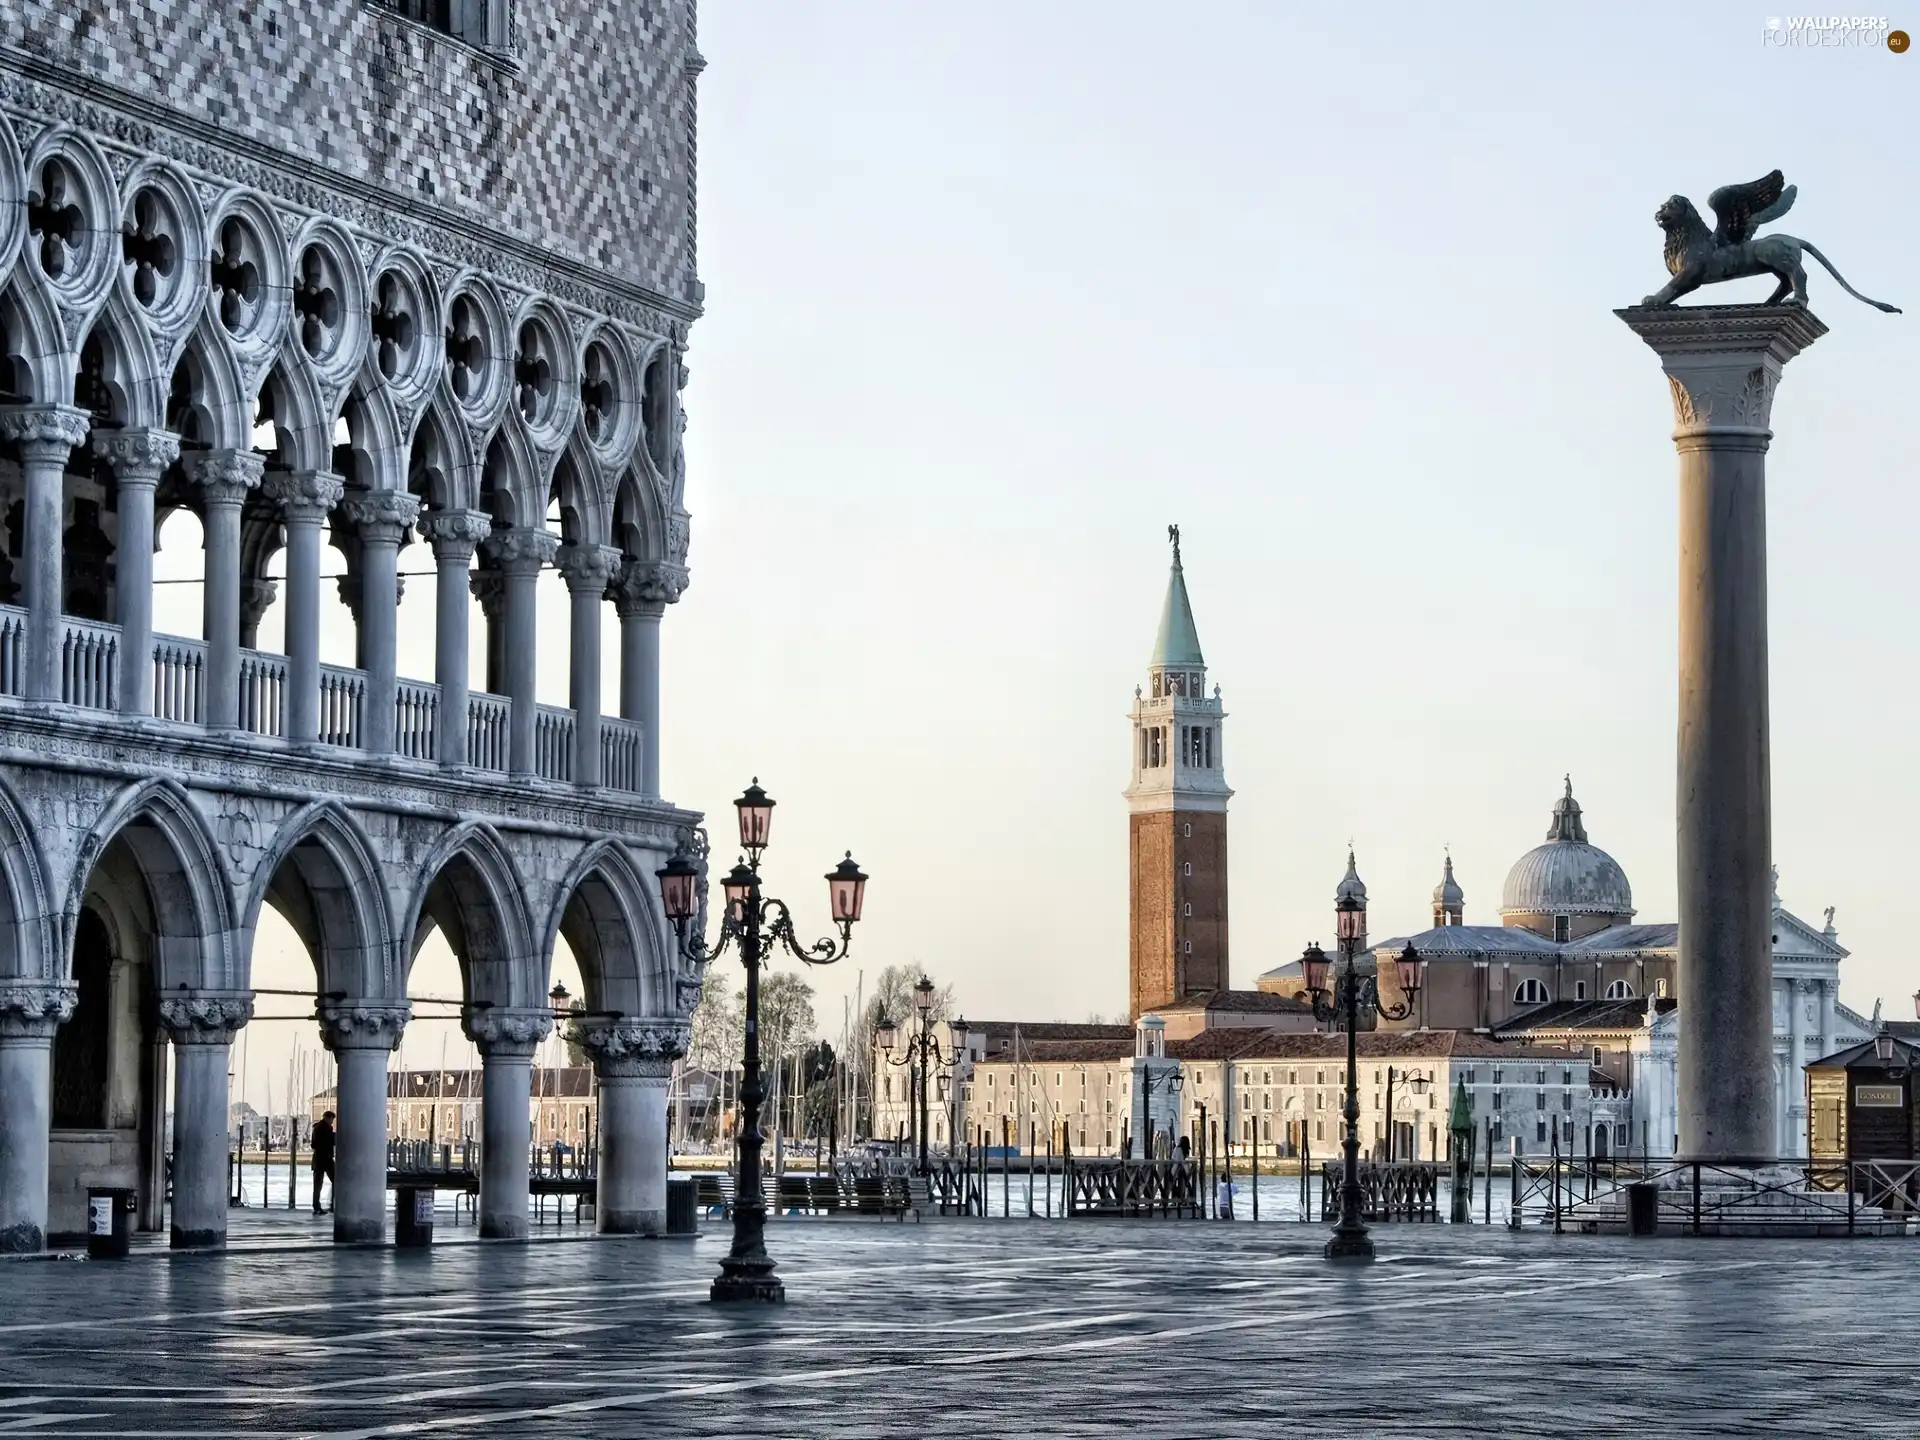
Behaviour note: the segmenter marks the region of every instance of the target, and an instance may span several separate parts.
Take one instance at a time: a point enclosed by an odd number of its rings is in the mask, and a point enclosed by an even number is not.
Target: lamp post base
[[[1373,1261],[1375,1254],[1374,1245],[1369,1234],[1364,1228],[1352,1230],[1336,1228],[1326,1243],[1323,1252],[1328,1260],[1336,1262],[1363,1263]]]
[[[710,1300],[715,1303],[730,1302],[785,1303],[784,1284],[771,1273],[772,1269],[770,1265],[764,1273],[724,1273],[713,1280],[710,1291]]]

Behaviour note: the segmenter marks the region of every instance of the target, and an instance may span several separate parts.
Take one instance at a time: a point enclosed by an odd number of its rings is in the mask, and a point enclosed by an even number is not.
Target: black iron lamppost
[[[924,975],[914,988],[914,1027],[907,1035],[902,1056],[896,1059],[893,1054],[899,1039],[899,1028],[891,1018],[882,1016],[874,1026],[874,1042],[891,1066],[912,1067],[909,1081],[917,1081],[917,1101],[910,1099],[910,1113],[914,1115],[917,1127],[917,1174],[929,1173],[929,1139],[928,1100],[930,1067],[957,1078],[957,1067],[967,1044],[968,1026],[963,1017],[949,1023],[949,1044],[944,1050],[935,1031],[932,1016],[935,987]]]
[[[787,904],[776,898],[763,896],[758,865],[768,841],[773,802],[756,780],[735,803],[744,858],[722,881],[726,901],[719,937],[710,948],[693,928],[699,909],[700,871],[686,851],[678,852],[658,874],[666,917],[674,924],[685,957],[698,964],[714,960],[732,943],[738,945],[746,975],[745,1035],[740,1106],[740,1163],[735,1195],[733,1241],[709,1292],[713,1301],[784,1301],[784,1290],[764,1246],[765,1202],[761,1170],[760,1108],[764,1097],[759,1052],[759,978],[761,966],[778,942],[803,963],[823,966],[847,957],[852,925],[860,919],[867,878],[848,855],[828,876],[831,917],[840,929],[838,942],[828,937],[807,948],[798,940]]]
[[[1356,879],[1352,887],[1344,883],[1336,900],[1338,957],[1333,964],[1333,988],[1327,989],[1329,959],[1316,943],[1308,946],[1302,957],[1303,979],[1317,1019],[1344,1023],[1347,1035],[1344,1160],[1339,1219],[1324,1249],[1328,1259],[1339,1261],[1368,1261],[1375,1251],[1362,1216],[1362,1195],[1358,1175],[1358,1128],[1357,1033],[1361,1020],[1375,1015],[1392,1020],[1406,1019],[1412,1012],[1414,998],[1420,986],[1420,958],[1409,944],[1395,962],[1403,1001],[1391,1008],[1381,1000],[1377,982],[1377,960],[1360,946],[1365,932],[1365,901]]]

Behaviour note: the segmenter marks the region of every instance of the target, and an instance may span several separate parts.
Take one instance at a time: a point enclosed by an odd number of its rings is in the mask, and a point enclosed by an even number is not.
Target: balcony
[[[63,617],[60,699],[68,705],[117,714],[120,630],[115,625]],[[155,718],[187,725],[201,725],[207,647],[199,640],[156,634],[153,647]],[[239,729],[257,736],[284,740],[288,661],[281,655],[242,649],[240,653]],[[361,749],[367,677],[362,670],[321,666],[319,724],[320,744],[346,750]],[[403,758],[432,762],[437,754],[439,727],[445,723],[438,685],[402,678],[397,685],[394,753]],[[468,765],[475,770],[507,772],[510,701],[501,696],[472,691],[467,708]],[[640,794],[644,727],[635,721],[604,715],[601,720],[601,784],[604,789]],[[538,706],[535,722],[534,773],[540,780],[572,782],[575,715],[569,708]],[[21,696],[27,611],[0,604],[0,696]]]

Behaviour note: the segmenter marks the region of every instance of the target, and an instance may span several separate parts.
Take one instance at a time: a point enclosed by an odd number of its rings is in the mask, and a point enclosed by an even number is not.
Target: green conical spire
[[[1471,1137],[1474,1131],[1472,1104],[1463,1075],[1459,1080],[1450,1113],[1449,1129],[1452,1134]]]
[[[1173,559],[1168,587],[1150,665],[1154,669],[1172,668],[1191,669],[1205,667],[1181,564],[1178,525],[1168,527],[1173,547]]]

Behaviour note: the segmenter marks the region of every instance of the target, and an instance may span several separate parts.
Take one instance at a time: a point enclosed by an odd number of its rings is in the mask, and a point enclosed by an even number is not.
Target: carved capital
[[[404,1004],[370,1002],[363,1004],[338,1004],[321,1006],[318,1018],[323,1043],[331,1050],[356,1049],[392,1050],[399,1044],[410,1015],[410,1007]]]
[[[556,553],[556,566],[571,591],[603,596],[621,562],[621,552],[614,547],[586,544],[562,545]]]
[[[665,1018],[576,1026],[574,1034],[582,1048],[586,1050],[600,1078],[666,1078],[675,1060],[685,1055],[690,1038],[687,1020]]]
[[[67,405],[32,405],[0,409],[0,436],[15,443],[25,460],[64,463],[72,449],[85,442],[91,423],[89,412]]]
[[[476,546],[489,535],[492,524],[490,517],[483,512],[464,510],[434,510],[420,517],[416,523],[416,532],[430,544],[436,561],[449,561],[465,564],[471,557]]]
[[[252,451],[215,450],[190,453],[182,462],[188,477],[201,491],[207,505],[240,505],[261,482],[264,469],[264,457]]]
[[[620,569],[610,588],[620,617],[662,614],[665,605],[677,602],[688,583],[688,573],[685,566],[660,562],[628,561]]]
[[[357,492],[341,501],[341,508],[346,519],[357,530],[362,542],[399,544],[419,514],[419,498],[407,493],[392,491]]]
[[[548,1009],[469,1008],[463,1016],[463,1030],[485,1056],[526,1057],[552,1032],[554,1017]]]
[[[699,975],[679,977],[675,982],[675,999],[678,1012],[683,1015],[690,1016],[700,1003],[703,993],[703,982]],[[701,883],[704,895],[704,878]]]
[[[342,499],[345,486],[338,476],[327,471],[304,471],[278,472],[265,478],[262,488],[264,495],[278,504],[284,519],[291,523],[302,522],[319,523]]]
[[[545,530],[515,527],[494,532],[480,547],[493,567],[508,575],[535,574],[552,560],[560,547],[560,538]]]
[[[246,1024],[252,1013],[253,995],[246,992],[211,993],[206,991],[169,994],[158,1001],[158,1010],[161,1022],[175,1045],[229,1045],[237,1030]]]
[[[180,452],[178,436],[168,431],[155,429],[117,429],[95,428],[92,443],[94,452],[110,466],[120,487],[155,486],[165,469],[177,460]]]
[[[77,985],[69,982],[48,982],[0,980],[0,1040],[49,1038],[71,1015],[77,1002]]]
[[[506,591],[506,577],[501,571],[476,569],[469,574],[470,591],[481,607],[484,616],[489,620],[497,619],[503,614]]]
[[[1823,334],[1827,328],[1803,306],[1742,305],[1621,309],[1615,313],[1658,354],[1669,383],[1679,437],[1717,431],[1741,432],[1758,437],[1770,427],[1772,401],[1784,365]]]

